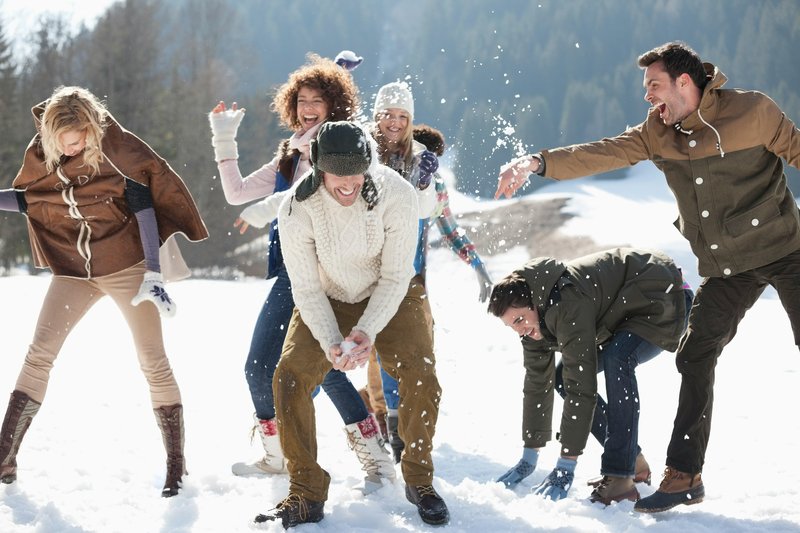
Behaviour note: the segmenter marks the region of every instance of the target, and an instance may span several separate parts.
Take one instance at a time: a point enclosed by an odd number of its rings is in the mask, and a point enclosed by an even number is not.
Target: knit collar
[[[294,133],[289,140],[289,149],[299,151],[301,155],[300,160],[308,160],[309,156],[309,150],[310,140],[315,138],[319,129],[323,123],[319,123],[305,131],[299,131]]]

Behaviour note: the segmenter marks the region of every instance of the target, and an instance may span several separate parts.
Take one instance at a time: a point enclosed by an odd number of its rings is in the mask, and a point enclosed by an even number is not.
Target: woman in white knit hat
[[[418,189],[433,190],[435,202],[430,217],[419,220],[417,249],[414,260],[414,268],[420,282],[424,284],[427,246],[427,231],[434,220],[437,224],[444,240],[459,257],[475,269],[480,287],[479,299],[485,301],[493,285],[481,259],[466,234],[460,229],[450,213],[447,189],[444,182],[436,173],[438,166],[437,154],[430,150],[435,150],[440,156],[444,149],[444,137],[439,131],[427,126],[414,126],[414,100],[409,86],[404,82],[392,82],[381,87],[376,96],[373,112],[374,124],[373,135],[377,141],[380,162],[395,170]],[[399,384],[388,374],[379,368],[376,358],[371,358],[368,380],[368,395],[375,413],[385,411],[388,437],[396,462],[400,462],[404,444],[398,433]]]

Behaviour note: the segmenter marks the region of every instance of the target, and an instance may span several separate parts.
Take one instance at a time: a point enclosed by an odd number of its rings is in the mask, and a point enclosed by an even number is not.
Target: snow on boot
[[[265,454],[262,458],[252,463],[239,462],[232,465],[232,474],[240,476],[271,474],[288,474],[287,464],[282,451],[277,426],[277,421],[274,417],[270,419],[263,420],[254,415],[255,424],[251,432],[251,442],[256,432],[260,437]]]
[[[0,482],[7,484],[13,483],[16,479],[17,466],[16,457],[22,440],[34,417],[42,404],[33,400],[26,394],[20,391],[15,390],[11,393],[8,406],[0,432]]]
[[[309,500],[297,494],[290,493],[284,500],[277,504],[275,508],[264,514],[257,515],[254,520],[255,523],[263,523],[271,521],[280,521],[284,529],[297,526],[306,523],[315,523],[321,521],[324,517],[324,502],[320,502]]]
[[[402,453],[404,449],[404,443],[399,435],[398,428],[398,415],[396,410],[390,410],[386,417],[387,425],[387,429],[389,436],[389,443],[392,449],[395,463],[399,463],[401,460]]]
[[[369,415],[365,420],[345,426],[349,446],[356,454],[358,459],[367,475],[365,477],[365,485],[362,491],[368,494],[382,487],[382,480],[386,479],[393,482],[396,478],[395,466],[388,453],[382,445],[379,429],[373,416]]]
[[[167,472],[164,486],[161,493],[162,497],[171,497],[178,494],[182,483],[182,476],[187,474],[184,455],[184,427],[181,403],[169,406],[164,406],[154,409],[158,425],[161,431],[164,444],[167,454]]]
[[[612,476],[603,476],[603,480],[595,489],[589,498],[592,503],[600,502],[607,506],[614,502],[620,502],[626,500],[635,502],[639,500],[640,495],[632,478]]]

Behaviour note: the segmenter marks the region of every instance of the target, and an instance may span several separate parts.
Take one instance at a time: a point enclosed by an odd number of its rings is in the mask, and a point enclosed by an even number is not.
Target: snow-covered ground
[[[80,323],[65,345],[53,371],[48,396],[25,439],[19,457],[19,479],[14,485],[0,486],[0,532],[221,532],[260,531],[250,521],[287,495],[286,477],[238,478],[229,473],[231,462],[258,457],[258,447],[249,441],[252,411],[242,370],[255,318],[270,285],[264,280],[233,282],[189,280],[168,287],[178,306],[178,316],[164,322],[167,348],[182,391],[186,418],[186,451],[189,473],[181,495],[167,500],[159,497],[165,469],[162,443],[126,326],[111,301],[102,300]],[[672,532],[683,530],[699,532],[800,531],[800,428],[792,393],[800,384],[800,358],[786,317],[774,292],[768,291],[751,310],[718,364],[713,428],[704,474],[706,502],[651,517],[633,512],[630,501],[605,507],[587,502],[590,490],[584,482],[599,472],[600,445],[591,441],[576,470],[576,482],[567,500],[553,503],[529,492],[555,465],[558,447],[552,443],[543,451],[537,470],[513,492],[492,481],[520,458],[520,427],[523,368],[519,340],[477,301],[477,283],[472,271],[447,250],[433,250],[429,262],[429,290],[435,319],[438,372],[444,390],[435,445],[436,486],[450,507],[451,521],[446,531]],[[622,181],[578,181],[547,186],[537,196],[569,195],[569,211],[578,215],[569,221],[564,233],[589,235],[600,243],[625,242],[635,246],[660,248],[676,257],[695,286],[698,280],[694,260],[672,224],[676,210],[662,177],[649,165],[634,168],[633,177]],[[429,531],[405,499],[402,481],[365,497],[355,489],[362,477],[354,454],[348,450],[342,423],[325,394],[316,398],[320,462],[332,475],[325,520],[297,531]],[[642,407],[640,442],[658,483],[676,407],[679,382],[672,353],[664,353],[638,370]],[[0,278],[3,353],[0,357],[0,393],[11,393],[49,280],[48,276]],[[497,280],[529,258],[517,248],[503,256],[486,258],[491,275]],[[474,201],[453,193],[453,210],[474,208]],[[366,382],[363,369],[350,373],[357,387]],[[484,202],[481,207],[502,209],[503,202]],[[656,488],[641,486],[643,496]],[[280,531],[279,524],[262,529]]]

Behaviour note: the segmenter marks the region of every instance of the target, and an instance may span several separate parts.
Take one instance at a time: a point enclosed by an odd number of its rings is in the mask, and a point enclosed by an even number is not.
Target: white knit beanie
[[[401,109],[407,112],[413,120],[414,113],[414,103],[411,91],[406,82],[392,82],[381,87],[377,93],[373,113],[374,117],[388,109],[393,108]]]

